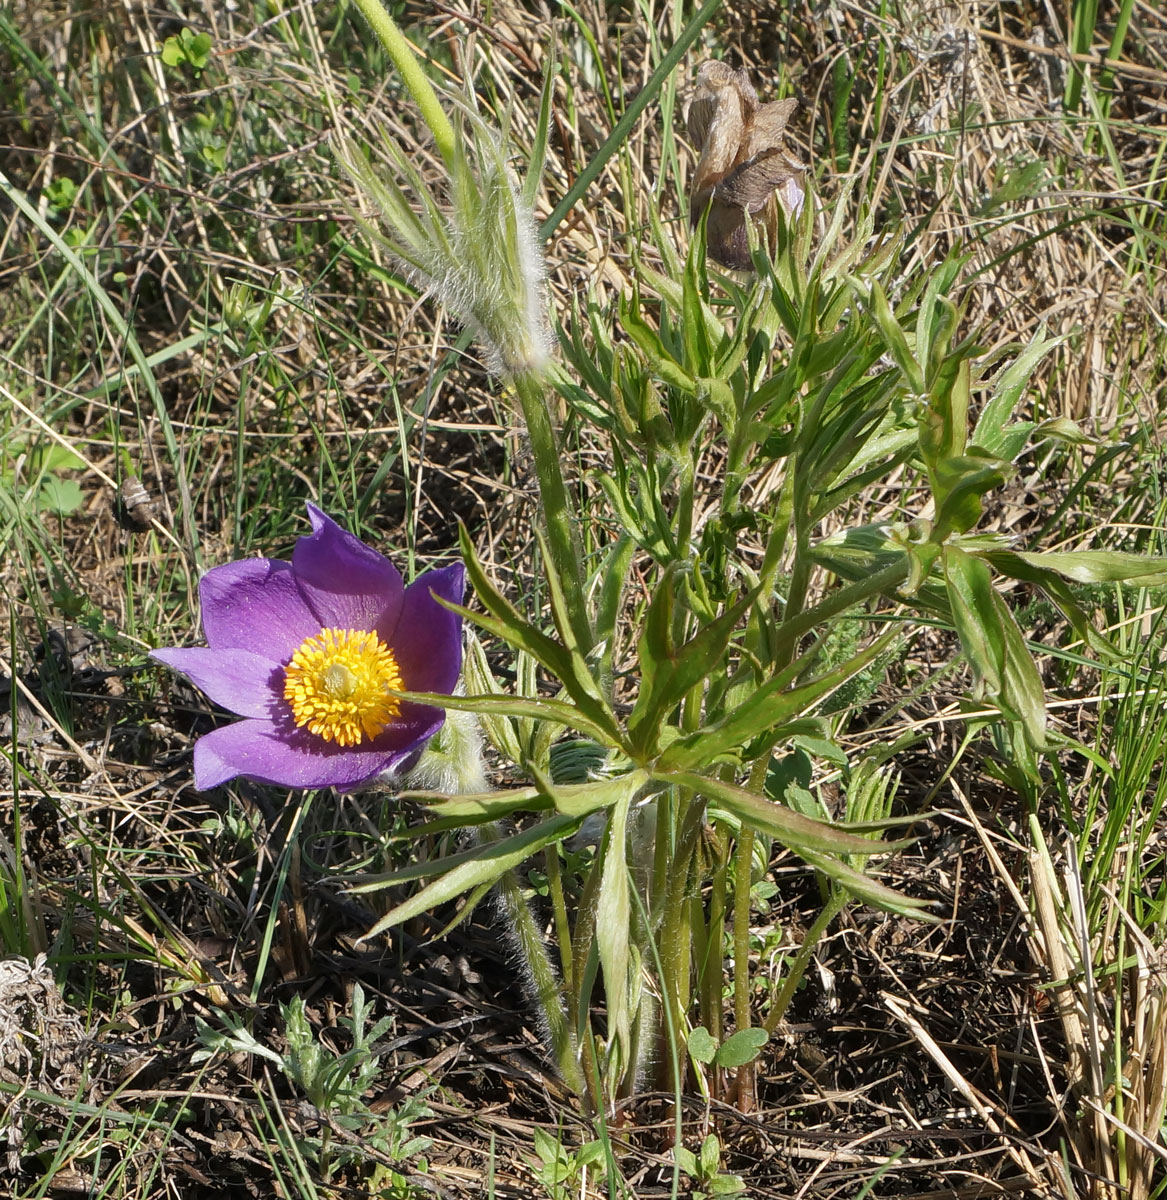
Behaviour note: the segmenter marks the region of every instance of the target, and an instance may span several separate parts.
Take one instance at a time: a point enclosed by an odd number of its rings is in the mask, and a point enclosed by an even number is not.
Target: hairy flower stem
[[[577,1013],[574,1001],[574,953],[559,856],[559,847],[555,843],[544,850],[545,868],[555,923],[557,941],[559,948],[564,987],[569,1000],[569,1018],[574,1028],[577,1022]]]
[[[456,140],[454,128],[442,107],[435,91],[424,71],[413,47],[379,0],[354,0],[355,4],[392,60],[419,109],[423,120],[433,136],[435,145],[447,167],[452,167],[456,157]]]
[[[660,935],[661,987],[667,999],[666,1010],[670,1012],[678,1046],[685,1045],[687,1015],[689,1007],[692,941],[689,924],[691,911],[686,899],[689,892],[698,842],[704,822],[705,804],[701,798],[682,789],[678,793],[678,809],[681,819],[663,903],[663,922]],[[660,1055],[662,1073],[671,1066],[667,1055]],[[661,1086],[666,1087],[670,1081],[662,1075]]]
[[[520,958],[525,987],[542,1023],[556,1063],[564,1082],[581,1098],[585,1096],[585,1079],[579,1061],[572,1023],[568,1020],[562,1004],[560,983],[542,936],[513,871],[507,871],[498,883],[498,904],[511,938],[512,947]]]
[[[548,407],[546,389],[537,373],[529,371],[516,373],[509,379],[519,400],[526,424],[537,475],[552,566],[560,580],[571,626],[579,650],[585,654],[592,648],[593,640],[586,602],[586,575],[581,545],[574,515],[563,479],[559,449]]]

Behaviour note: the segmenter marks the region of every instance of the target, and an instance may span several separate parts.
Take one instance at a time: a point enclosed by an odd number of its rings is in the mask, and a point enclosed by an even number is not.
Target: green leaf
[[[680,309],[684,302],[683,286],[671,278],[655,270],[646,264],[641,267],[639,274],[643,283],[676,309]],[[729,333],[712,308],[703,301],[700,307],[700,316],[705,328],[704,338],[712,345],[722,345],[728,341]],[[690,247],[694,247],[700,228],[694,230]]]
[[[869,300],[872,313],[882,333],[889,352],[905,376],[913,392],[920,395],[926,391],[922,370],[910,350],[905,333],[892,312],[885,292],[878,281],[872,281]]]
[[[534,138],[523,183],[523,202],[529,210],[533,209],[541,185],[549,134],[551,106],[555,88],[555,81],[559,73],[556,42],[552,40],[545,56],[543,80]]]
[[[856,898],[874,907],[903,916],[929,921],[937,921],[941,919],[929,911],[931,901],[903,895],[833,857],[810,851],[799,850],[800,856]]]
[[[393,694],[411,702],[447,709],[552,722],[573,729],[601,743],[607,743],[612,731],[590,720],[574,706],[561,700],[497,695],[460,696],[443,693],[413,692],[400,691]],[[447,605],[454,611],[459,611],[469,619],[479,616],[459,606]]]
[[[682,1172],[691,1178],[698,1178],[699,1170],[697,1159],[693,1152],[682,1146],[676,1144],[673,1148],[674,1157]]]
[[[705,263],[706,247],[703,227],[692,241],[683,274],[682,285],[681,331],[685,350],[685,364],[691,374],[700,377],[707,377],[712,373],[713,347],[708,337],[703,315],[708,285],[705,276]]]
[[[87,465],[85,459],[69,448],[55,443],[48,446],[39,456],[39,467],[47,471],[76,470],[84,469]]]
[[[439,943],[447,937],[459,926],[471,917],[479,904],[495,885],[492,880],[481,884],[469,892],[449,921],[433,937],[433,941]]]
[[[698,1158],[702,1179],[709,1180],[716,1175],[720,1164],[721,1150],[719,1140],[715,1134],[709,1133],[703,1141]]]
[[[597,638],[605,643],[605,658],[610,662],[613,651],[613,642],[622,599],[635,548],[633,539],[625,534],[615,542],[605,557],[598,579],[598,599],[595,624]]]
[[[824,854],[861,853],[867,855],[884,850],[901,848],[911,842],[875,843],[836,823],[805,816],[762,796],[721,780],[688,772],[673,772],[654,776],[660,781],[686,787],[723,807],[743,822],[771,835],[783,844],[800,853],[808,851]]]
[[[720,378],[701,376],[695,380],[695,395],[700,404],[714,413],[720,421],[726,431],[726,435],[732,437],[737,425],[737,413],[734,394],[729,384]]]
[[[644,722],[655,690],[658,672],[673,656],[673,622],[676,569],[668,569],[659,582],[649,604],[638,641],[638,662],[640,670],[640,685],[637,700],[628,722],[634,744],[638,742],[637,731]]]
[[[366,873],[356,877],[351,890],[355,893],[379,891],[389,887],[419,879],[443,875],[462,865],[479,860],[485,847],[499,844],[496,838],[487,835],[463,849],[449,853],[442,857],[414,859],[403,866],[388,872]],[[520,807],[536,810],[550,807],[549,803],[537,793],[534,797],[529,798]],[[421,837],[430,834],[439,823],[435,821],[426,824],[416,831]],[[530,789],[516,789],[511,795],[524,798]],[[457,828],[456,824],[444,820],[441,824]],[[426,796],[426,792],[414,792],[409,795]],[[461,817],[467,824],[471,823],[469,817]],[[500,807],[500,815],[507,815]],[[472,796],[461,797],[470,800]]]
[[[718,1047],[708,1030],[703,1026],[698,1026],[690,1033],[687,1043],[689,1053],[695,1062],[702,1064],[712,1063],[717,1052]]]
[[[946,545],[942,551],[942,559],[954,623],[964,649],[976,673],[994,694],[1000,694],[1005,674],[1005,636],[997,619],[991,575],[986,564],[953,545]]]
[[[184,38],[186,55],[192,66],[198,71],[203,70],[207,65],[212,44],[212,39],[210,35],[204,32],[192,37],[188,40]]]
[[[424,790],[409,790],[401,794],[401,799],[416,801],[443,818],[454,818],[475,824],[509,815],[517,811],[541,811],[551,807],[551,800],[536,786],[481,793],[470,793],[455,795]]]
[[[518,764],[523,760],[523,747],[520,740],[520,728],[533,725],[529,718],[521,717],[514,719],[507,715],[481,712],[479,724],[491,745],[505,761]],[[480,639],[469,625],[464,628],[466,642],[463,663],[462,684],[469,693],[482,695],[502,695],[499,683],[492,671]],[[517,656],[530,661],[529,655]]]
[[[459,541],[466,570],[476,594],[489,615],[474,612],[464,607],[440,601],[444,606],[496,634],[511,646],[528,652],[559,680],[594,731],[603,731],[596,739],[614,746],[622,745],[618,724],[603,698],[582,657],[543,633],[524,618],[502,595],[485,574],[465,527],[459,526]]]
[[[970,338],[956,346],[951,346],[952,335],[960,320],[961,310],[946,297],[938,296],[936,303],[937,316],[931,328],[929,349],[923,349],[917,343],[916,356],[925,368],[927,385],[934,396],[940,393],[946,393],[959,378],[962,368],[969,358],[982,352]],[[962,449],[967,438],[967,388],[965,394],[965,422],[958,432]],[[961,397],[955,396],[958,405]]]
[[[1097,443],[1076,422],[1067,417],[1054,417],[1046,420],[1036,427],[1036,435],[1040,438],[1049,438],[1072,445],[1092,445]]]
[[[953,377],[940,380],[938,390],[933,392],[921,416],[920,433],[920,449],[925,461],[933,471],[943,460],[960,458],[965,454],[967,431],[969,394],[971,383],[971,367],[969,361],[965,358],[951,364]]]
[[[1040,567],[1026,558],[1040,559],[1040,555],[1023,556],[1017,552],[1009,550],[991,549],[979,553],[1003,575],[1035,584],[1041,588],[1066,617],[1078,638],[1104,658],[1111,659],[1116,658],[1117,650],[1092,625],[1089,617],[1079,604],[1063,577],[1046,567]]]
[[[658,332],[648,325],[640,315],[638,294],[634,291],[630,299],[622,297],[619,302],[619,314],[621,326],[641,351],[653,373],[663,382],[678,389],[687,394],[694,394],[696,390],[696,379],[666,349]]]
[[[952,534],[968,532],[979,520],[982,512],[981,496],[1002,487],[1013,471],[1009,465],[998,460],[978,457],[969,455],[941,460],[930,474],[937,505],[933,539],[939,543]]]
[[[534,1149],[536,1154],[544,1164],[550,1164],[562,1161],[567,1155],[561,1141],[542,1128],[535,1126],[533,1131]]]
[[[660,779],[688,787],[704,795],[743,822],[771,835],[859,899],[883,910],[927,920],[938,920],[928,910],[930,902],[902,895],[858,871],[834,856],[840,853],[858,853],[866,860],[874,853],[897,849],[909,843],[904,841],[885,843],[858,837],[851,831],[871,826],[859,824],[843,826],[801,815],[754,794],[721,781],[682,773]]]
[[[800,734],[792,738],[792,744],[809,754],[840,767],[847,767],[849,761],[846,751],[835,741],[820,737],[804,734]]]
[[[702,768],[744,745],[754,737],[788,723],[803,714],[821,699],[851,678],[887,649],[900,634],[894,628],[840,666],[800,686],[788,689],[790,683],[806,666],[802,658],[760,686],[750,697],[724,717],[691,734],[676,739],[660,755],[658,766],[663,770],[693,770]]]
[[[558,842],[578,831],[579,819],[557,815],[510,837],[476,847],[465,860],[382,917],[363,937],[362,941],[376,937],[387,929],[427,912],[480,885],[493,883],[506,871],[518,866],[535,852],[550,844]],[[356,894],[381,890],[390,885],[379,880],[365,884],[358,884],[349,890]]]
[[[747,1185],[741,1176],[734,1174],[721,1174],[706,1182],[705,1186],[707,1190],[706,1194],[710,1197],[735,1196],[745,1191]]]
[[[1044,690],[1038,670],[1017,622],[1005,601],[994,590],[993,601],[1004,636],[1005,646],[1005,665],[1003,683],[998,701],[1004,711],[1022,721],[1028,742],[1036,749],[1045,749],[1047,716]]]
[[[1080,551],[1032,553],[1015,552],[1017,558],[1037,568],[1051,570],[1072,580],[1085,583],[1123,582],[1139,586],[1161,586],[1167,583],[1167,556],[1144,555],[1115,551]]]
[[[76,511],[84,501],[84,492],[74,480],[65,480],[52,476],[47,476],[43,480],[36,496],[36,507],[42,511],[48,511],[63,515],[68,515]]]
[[[632,1059],[630,994],[631,990],[630,965],[632,960],[630,945],[631,901],[626,857],[627,845],[627,820],[632,798],[632,792],[626,792],[612,810],[604,845],[595,924],[595,937],[603,973],[607,1006],[610,1050],[617,1052],[618,1060],[608,1078],[618,1080]]]
[[[539,545],[547,583],[553,620],[561,642],[573,660],[576,673],[591,679],[572,621],[571,612],[559,573],[556,569],[550,547],[543,533],[536,528],[535,533]]]
[[[580,784],[556,784],[536,767],[531,767],[540,793],[550,801],[555,809],[562,814],[575,817],[583,817],[593,812],[627,802],[634,797],[649,780],[648,774],[640,770],[634,770],[624,775],[609,779],[602,779]]]
[[[934,342],[939,339],[946,339],[951,332],[953,320],[937,319],[937,308],[946,303],[951,310],[951,303],[940,295],[945,283],[945,272],[932,270],[927,275],[923,293],[918,306],[915,333],[916,353],[921,364],[928,367],[935,351]]]
[[[641,690],[627,725],[634,748],[647,755],[653,754],[659,744],[660,728],[670,712],[722,662],[735,629],[758,594],[756,588],[709,623],[677,650],[673,648],[671,636],[672,614],[672,583],[676,573],[670,572],[665,577],[650,606],[640,643]]]
[[[992,395],[979,416],[971,441],[973,445],[994,456],[1011,461],[1015,455],[1006,452],[1013,447],[1008,444],[1012,428],[1008,423],[1013,416],[1036,367],[1045,356],[1069,335],[1048,338],[1044,330],[1040,330],[1031,343],[997,377]]]
[[[745,1028],[737,1031],[724,1041],[716,1052],[715,1061],[716,1065],[729,1069],[733,1069],[754,1061],[769,1038],[769,1034],[763,1028]]]
[[[186,54],[177,36],[170,36],[165,39],[161,51],[161,56],[165,65],[172,67],[178,66],[186,60]]]
[[[1010,425],[995,442],[996,449],[994,455],[1004,461],[1014,463],[1031,442],[1035,428],[1034,422],[1022,421]],[[974,445],[973,451],[981,448]]]

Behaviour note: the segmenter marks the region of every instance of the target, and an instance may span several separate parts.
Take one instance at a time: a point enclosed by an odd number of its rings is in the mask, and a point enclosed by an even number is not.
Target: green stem
[[[735,849],[734,876],[733,953],[734,1020],[736,1031],[751,1027],[749,967],[752,868],[753,853],[756,830],[743,822]],[[739,1104],[743,1105],[743,1111],[752,1106],[754,1066],[751,1062],[738,1069],[736,1084]],[[767,753],[758,758],[751,769],[747,785],[749,791],[759,793],[763,790],[771,756]]]
[[[655,823],[653,871],[651,889],[646,898],[646,902],[651,912],[657,915],[657,925],[659,928],[659,917],[664,911],[659,900],[665,895],[672,863],[673,838],[675,807],[675,794],[667,789],[658,796]]]
[[[788,971],[787,977],[774,999],[763,1025],[767,1033],[772,1035],[783,1019],[797,987],[804,975],[813,951],[833,919],[844,907],[849,897],[844,888],[832,888],[830,897],[806,936]]]
[[[574,985],[575,973],[574,950],[563,884],[558,844],[547,847],[544,852],[545,865],[549,892],[555,923],[563,990],[566,997],[568,1026],[570,1030],[578,1030],[579,1002]]]
[[[561,468],[560,453],[547,404],[545,387],[536,372],[519,372],[511,377],[511,383],[520,402],[534,458],[552,563],[560,581],[573,631],[580,651],[586,654],[592,647],[593,640],[586,602],[586,576],[582,551],[573,512],[569,502]]]
[[[441,105],[435,90],[425,73],[414,48],[378,0],[353,0],[392,60],[419,109],[423,120],[432,134],[435,144],[447,167],[452,167],[456,159],[456,140],[454,128]]]
[[[576,919],[572,944],[574,957],[572,977],[575,982],[577,1030],[582,1028],[581,1019],[586,1016],[590,993],[584,995],[584,986],[587,980],[589,958],[594,952],[593,947],[595,936],[596,919],[601,871],[594,864],[585,879],[576,910]]]
[[[736,1030],[750,1027],[749,946],[753,846],[756,832],[752,826],[742,823],[735,850],[734,877],[733,950],[734,1021]],[[787,466],[787,474],[777,501],[759,580],[764,607],[772,595],[793,519],[794,499],[794,477],[798,460],[792,455]],[[765,753],[753,763],[747,786],[750,792],[759,793],[763,790],[771,756]],[[756,612],[750,616],[749,639],[760,654],[763,639],[760,616]],[[795,598],[792,588],[787,598],[786,616],[792,616],[792,608],[801,609],[805,594]],[[739,1074],[739,1088],[745,1085],[745,1072]],[[780,667],[788,663],[791,652],[787,649],[786,663],[775,662]]]
[[[685,1044],[684,1028],[689,1006],[691,979],[691,940],[689,922],[691,914],[687,901],[698,841],[704,822],[705,804],[701,798],[684,790],[677,790],[677,807],[681,822],[663,900],[663,919],[660,936],[661,984],[662,994],[667,998],[665,1007],[675,1025],[672,1032],[680,1046]],[[669,1064],[662,1059],[661,1068],[667,1068]],[[662,1078],[662,1087],[668,1079]]]
[[[779,671],[789,665],[797,648],[797,636],[783,641],[782,636],[803,612],[809,586],[811,564],[809,560],[809,532],[801,519],[801,514],[797,514],[794,519],[795,548],[787,597],[783,612],[783,620],[779,635],[779,643],[771,665]]]
[[[556,934],[559,947],[564,986],[569,996],[573,994],[574,961],[570,925],[564,893],[558,843],[547,847],[544,852],[545,866],[556,929]],[[571,1020],[574,1026],[574,1013]]]
[[[771,528],[763,559],[763,563],[759,578],[762,585],[761,595],[766,599],[772,595],[784,554],[793,518],[794,494],[794,481],[793,474],[796,469],[797,457],[792,455],[788,462],[786,476],[775,507]]]
[[[692,460],[685,460],[682,466],[678,487],[679,496],[677,508],[677,545],[682,555],[688,555],[693,532],[695,505],[695,486],[696,463]]]
[[[710,890],[707,948],[702,963],[702,970],[704,982],[702,998],[704,1022],[714,1040],[720,1044],[723,1032],[723,1005],[724,971],[722,960],[725,926],[728,871],[727,836],[719,832],[715,839],[715,863]]]
[[[774,662],[790,661],[799,638],[815,626],[877,594],[889,592],[910,574],[910,562],[906,554],[875,574],[840,588],[818,604],[792,615],[789,620],[784,621],[777,634]]]
[[[750,899],[753,848],[755,837],[755,828],[743,824],[737,842],[735,864],[733,930],[734,1010],[735,1028],[739,1031],[750,1027],[749,965]]]

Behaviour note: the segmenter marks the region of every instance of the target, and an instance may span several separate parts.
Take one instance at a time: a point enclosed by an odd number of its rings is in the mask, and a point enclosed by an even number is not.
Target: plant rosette
[[[150,656],[181,673],[217,704],[243,718],[197,739],[193,755],[196,787],[205,791],[236,777],[285,787],[353,789],[407,764],[444,723],[443,710],[403,699],[398,692],[452,693],[460,675],[462,652],[461,618],[439,602],[461,603],[466,577],[461,563],[425,573],[407,587],[391,562],[308,503],[312,534],[298,540],[291,561],[261,558],[236,561],[209,570],[198,584],[205,647],[159,649]]]

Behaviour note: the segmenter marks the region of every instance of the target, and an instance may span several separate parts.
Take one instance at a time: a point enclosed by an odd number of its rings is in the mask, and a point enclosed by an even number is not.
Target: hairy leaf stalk
[[[542,381],[534,372],[519,372],[510,378],[519,401],[526,424],[537,476],[552,565],[561,580],[573,633],[580,650],[585,653],[592,648],[592,632],[586,604],[586,573],[580,540],[573,511],[564,482],[559,449],[547,401],[547,394]]]
[[[425,123],[430,130],[437,148],[447,166],[452,168],[456,155],[456,141],[454,129],[419,61],[415,50],[379,0],[354,0],[355,4],[392,60],[419,109]]]

